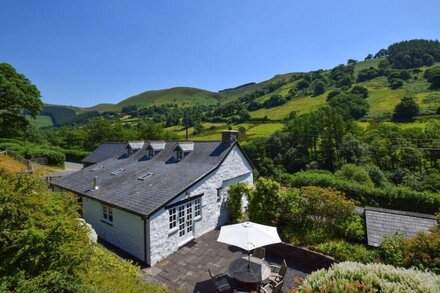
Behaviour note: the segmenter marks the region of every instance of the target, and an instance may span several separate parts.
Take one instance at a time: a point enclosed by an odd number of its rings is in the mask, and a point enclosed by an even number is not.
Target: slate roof
[[[193,150],[194,148],[194,143],[192,142],[179,142],[178,145],[182,150],[184,152],[189,152]]]
[[[80,162],[84,163],[88,163],[95,164],[113,157],[118,157],[124,154],[126,150],[126,143],[114,142],[108,142],[110,143],[105,143],[101,145],[95,150],[87,156]]]
[[[194,149],[178,162],[173,156],[173,150],[177,143],[178,142],[166,142],[165,148],[152,158],[146,158],[146,146],[142,149],[130,156],[114,157],[99,163],[103,167],[93,171],[94,166],[91,166],[56,180],[53,184],[71,191],[123,209],[136,214],[148,216],[160,208],[200,179],[218,167],[236,143],[229,145],[219,141],[203,142],[194,142]],[[97,175],[98,190],[92,190],[93,179]],[[144,181],[137,178],[147,173],[154,174]],[[116,175],[111,175],[112,172],[121,168],[126,170]]]
[[[368,245],[378,247],[385,236],[391,234],[398,232],[404,233],[409,237],[413,237],[420,231],[428,232],[430,227],[437,225],[436,217],[432,215],[416,213],[394,210],[369,207],[365,207],[365,214],[368,244]]]

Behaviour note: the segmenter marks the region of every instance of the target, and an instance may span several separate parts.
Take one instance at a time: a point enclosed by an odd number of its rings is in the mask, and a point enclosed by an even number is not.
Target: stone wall
[[[277,257],[286,259],[287,262],[299,264],[313,271],[324,268],[328,268],[335,262],[333,258],[317,252],[313,251],[300,247],[294,246],[283,242],[281,243],[273,244],[266,247],[266,254]]]
[[[193,237],[197,238],[206,233],[222,225],[227,221],[226,198],[229,185],[236,182],[244,182],[249,184],[253,184],[253,177],[252,168],[239,148],[236,145],[231,151],[220,167],[172,201],[171,204],[177,203],[188,198],[202,194],[201,201],[201,217],[194,221]],[[169,214],[167,209],[163,208],[149,218],[149,246],[150,254],[148,264],[153,265],[177,250],[182,244],[182,239],[179,235],[178,230],[169,230]],[[219,199],[217,191],[221,187]],[[186,234],[185,239],[189,239]]]

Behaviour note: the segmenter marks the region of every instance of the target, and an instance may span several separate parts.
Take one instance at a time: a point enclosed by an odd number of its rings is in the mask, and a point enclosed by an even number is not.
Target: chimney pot
[[[93,190],[98,190],[99,186],[98,188],[97,181],[98,177],[96,175],[93,180]]]

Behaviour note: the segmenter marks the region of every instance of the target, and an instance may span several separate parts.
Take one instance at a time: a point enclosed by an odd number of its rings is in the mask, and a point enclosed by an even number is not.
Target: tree
[[[330,106],[337,107],[342,109],[349,115],[354,119],[358,119],[366,115],[369,109],[369,105],[367,101],[361,97],[355,94],[346,93],[342,93],[332,98],[329,102]]]
[[[281,202],[282,198],[280,192],[281,187],[279,183],[263,177],[260,177],[255,183],[255,189],[252,193],[250,197],[248,209],[249,213],[250,220],[263,224],[268,224],[272,225],[277,223],[281,206]]]
[[[399,121],[404,122],[413,121],[414,117],[418,115],[420,110],[418,105],[413,98],[409,97],[404,97],[399,104],[395,107],[394,112],[392,119],[394,121]]]
[[[10,65],[5,63],[0,63],[0,137],[13,137],[22,133],[27,127],[29,123],[25,117],[24,112],[28,113],[34,118],[43,105],[40,99],[40,92],[24,75],[17,73],[15,69]]]
[[[324,93],[325,91],[325,85],[323,81],[319,80],[317,82],[313,84],[313,93],[316,97],[317,96]]]
[[[348,65],[352,64],[356,64],[357,62],[357,60],[353,59],[348,59],[347,62]]]
[[[310,82],[307,81],[303,79],[301,80],[297,83],[297,88],[298,90],[302,90],[308,88],[310,86]]]
[[[388,54],[388,50],[384,49],[380,49],[374,56],[374,58],[382,58],[387,56]]]
[[[424,77],[431,83],[431,87],[434,89],[440,89],[440,66],[436,66],[435,68],[429,69],[424,73]]]
[[[372,187],[373,183],[370,178],[366,170],[361,167],[357,166],[353,164],[344,164],[335,174],[336,177],[344,180],[351,181],[362,184],[366,186]]]
[[[368,54],[365,58],[364,60],[369,60],[373,58],[373,55],[372,54]]]
[[[357,85],[352,88],[351,93],[358,95],[365,99],[366,98],[368,97],[368,89],[362,86],[359,86]]]

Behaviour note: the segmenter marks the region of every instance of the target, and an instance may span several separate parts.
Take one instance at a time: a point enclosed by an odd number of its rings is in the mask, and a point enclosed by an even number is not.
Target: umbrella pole
[[[248,251],[248,267],[247,265],[248,269],[248,272],[250,272],[250,251]]]

